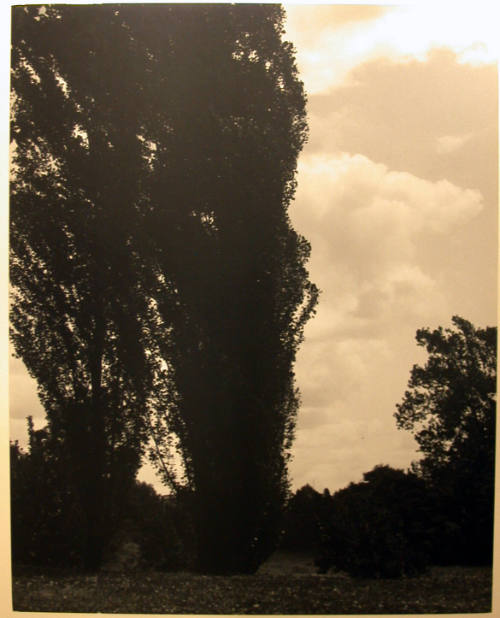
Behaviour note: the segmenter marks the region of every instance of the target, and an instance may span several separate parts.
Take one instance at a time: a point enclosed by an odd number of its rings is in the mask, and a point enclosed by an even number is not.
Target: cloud
[[[312,278],[322,291],[317,317],[307,327],[307,338],[316,340],[336,335],[340,332],[362,334],[380,332],[393,321],[408,322],[428,319],[434,311],[447,317],[445,313],[451,292],[445,282],[454,265],[452,259],[428,262],[425,256],[454,250],[453,241],[479,217],[485,205],[479,191],[461,188],[446,180],[432,182],[405,172],[394,171],[363,156],[343,153],[335,156],[313,155],[303,158],[299,165],[298,190],[291,214],[294,225],[312,243],[312,254],[309,266]]]
[[[364,41],[368,27],[392,8],[369,5],[291,5],[286,8],[287,15],[285,36],[294,43],[297,50],[297,60],[301,76],[309,93],[321,92],[330,85],[341,83],[351,68],[364,57],[366,49],[348,49],[352,40],[359,34]]]
[[[412,57],[422,60],[437,46],[444,47],[454,52],[461,63],[495,63],[499,50],[496,22],[491,14],[491,6],[483,6],[482,10],[475,5],[454,6],[452,16],[448,5],[435,2],[432,7],[425,3],[411,3],[411,5],[382,7],[366,5],[362,6],[351,5],[287,6],[286,36],[297,46],[299,68],[309,94],[327,91],[331,86],[341,84],[352,68],[368,60],[375,60],[384,57],[403,63]]]
[[[412,59],[403,63],[390,58],[381,58],[365,62],[355,68],[346,82],[329,90],[309,97],[310,139],[301,157],[297,201],[292,208],[297,228],[312,241],[313,263],[318,265],[319,285],[325,289],[336,289],[336,295],[324,293],[313,332],[325,331],[327,319],[348,328],[371,328],[369,314],[381,306],[383,298],[392,299],[391,288],[404,285],[414,291],[407,296],[408,318],[421,313],[429,298],[427,315],[449,319],[445,312],[460,313],[477,323],[494,323],[496,319],[498,164],[498,125],[497,68],[493,65],[473,66],[459,63],[456,53],[438,48],[423,59]],[[317,232],[322,226],[342,231],[331,238]],[[379,276],[392,261],[392,282]],[[391,304],[394,316],[404,315],[404,304]],[[328,281],[322,281],[328,271]]]
[[[467,223],[478,215],[484,206],[480,191],[460,188],[447,180],[432,182],[405,172],[393,171],[383,164],[373,162],[365,156],[341,153],[336,155],[313,155],[302,158],[299,164],[298,191],[291,212],[297,227],[312,242],[315,254],[324,263],[335,264],[337,268],[347,267],[352,276],[361,282],[378,277],[392,264],[412,260],[416,252],[416,243],[423,234],[431,240]]]
[[[496,203],[498,124],[497,69],[495,65],[472,66],[460,64],[455,54],[448,50],[435,50],[423,61],[414,59],[404,63],[385,58],[362,63],[353,70],[348,81],[321,94],[310,94],[308,103],[310,138],[304,154],[340,152],[361,153],[376,162],[383,163],[393,170],[403,170],[422,178],[435,181],[445,178],[459,186],[480,189],[488,202]],[[454,153],[453,158],[443,156],[443,149]]]
[[[363,156],[344,153],[336,156],[314,155],[302,158],[299,168],[297,197],[290,213],[295,227],[310,240],[312,247],[310,266],[311,277],[322,291],[317,317],[308,326],[307,335],[309,340],[356,332],[360,336],[381,332],[392,323],[407,324],[420,319],[422,325],[434,312],[445,317],[451,294],[446,282],[454,260],[427,263],[425,255],[452,251],[454,239],[481,214],[484,204],[481,194],[475,190],[461,188],[446,180],[432,182],[405,172],[394,171]]]
[[[411,436],[405,432],[401,432],[383,418],[359,419],[348,415],[334,406],[331,410],[331,423],[322,427],[321,431],[299,427],[294,448],[295,456],[291,463],[290,470],[294,479],[294,487],[298,488],[307,483],[311,484],[320,492],[326,487],[334,491],[362,479],[362,475],[376,465],[386,463],[404,469],[408,468],[409,461],[416,456],[415,444]]]
[[[331,5],[292,5],[286,6],[287,20],[287,29],[296,33],[301,33],[303,42],[307,41],[311,43],[317,40],[318,29],[322,34],[334,32],[340,29],[370,22],[379,18],[388,12],[390,8],[385,6],[354,4],[335,4]]]
[[[299,413],[294,463],[291,468],[295,487],[315,479],[319,487],[339,488],[381,462],[405,468],[417,457],[413,437],[397,432],[392,414],[408,382],[410,368],[420,357],[413,338],[418,327],[449,323],[450,316],[461,310],[453,302],[453,260],[428,263],[424,256],[438,250],[454,253],[457,236],[472,225],[485,208],[480,191],[461,187],[445,179],[431,181],[407,172],[393,170],[360,154],[312,154],[302,156],[299,166],[297,196],[291,210],[293,226],[311,241],[312,251],[309,267],[311,279],[322,289],[317,315],[306,327],[304,344],[299,352],[296,369],[303,405]]]
[[[436,139],[436,153],[444,155],[453,153],[462,148],[474,135],[469,133],[464,135],[444,135]]]

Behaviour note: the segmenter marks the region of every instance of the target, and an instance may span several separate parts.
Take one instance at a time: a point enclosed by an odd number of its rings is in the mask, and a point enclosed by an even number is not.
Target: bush
[[[145,483],[137,482],[130,495],[127,510],[127,518],[118,537],[118,545],[132,541],[136,543],[140,549],[141,562],[144,567],[170,571],[176,570],[188,566],[189,553],[186,547],[187,525],[187,519],[183,514],[181,506],[178,500],[171,496],[161,496],[156,493],[153,487]]]
[[[83,569],[86,542],[84,520],[78,499],[70,478],[61,447],[46,428],[35,431],[29,418],[29,450],[25,453],[17,443],[11,443],[11,515],[12,563],[17,572],[22,568],[65,569]],[[170,497],[159,496],[150,485],[129,480],[129,474],[125,474],[120,486],[121,492],[115,491],[110,497],[111,511],[108,515],[109,527],[105,531],[104,567],[111,570],[128,571],[145,567],[167,570],[175,570],[186,565],[188,531],[186,523],[188,519],[177,502]]]
[[[365,473],[363,482],[351,485],[335,493],[331,499],[325,533],[316,564],[324,571],[333,566],[356,577],[395,577],[415,575],[423,571],[428,564],[429,554],[429,542],[427,529],[429,518],[429,506],[427,493],[424,482],[415,475],[385,466],[377,466],[371,472]]]
[[[53,567],[80,567],[84,540],[81,531],[81,512],[70,483],[61,457],[56,444],[52,443],[49,433],[44,429],[34,431],[31,421],[29,425],[30,439],[30,449],[26,454],[17,443],[11,443],[10,450],[11,480],[11,537],[13,566],[25,565]]]
[[[314,551],[318,548],[321,536],[323,496],[308,484],[297,490],[288,503],[284,514],[283,531],[283,535],[280,544],[280,548],[295,551]]]

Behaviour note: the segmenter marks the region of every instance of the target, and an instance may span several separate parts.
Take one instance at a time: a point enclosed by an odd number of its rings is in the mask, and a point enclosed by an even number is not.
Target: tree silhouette
[[[323,494],[318,492],[307,483],[295,492],[287,502],[283,524],[283,534],[280,544],[280,548],[295,551],[305,551],[316,552],[320,546],[325,517],[325,509],[330,497],[328,490]]]
[[[187,5],[170,9],[158,45],[163,47],[166,61],[158,64],[156,82],[168,85],[152,92],[158,124],[169,128],[161,142],[147,136],[153,146],[147,230],[156,248],[155,263],[159,283],[153,294],[162,337],[155,344],[165,364],[164,396],[170,400],[155,421],[159,453],[168,461],[168,446],[161,429],[175,433],[191,497],[198,548],[198,569],[218,572],[253,571],[274,547],[282,504],[287,491],[286,464],[298,400],[293,378],[293,364],[304,326],[316,302],[317,290],[307,279],[308,243],[293,230],[286,210],[294,194],[296,159],[306,137],[305,98],[294,62],[292,45],[282,42],[283,12],[279,6]],[[168,480],[175,486],[172,467],[168,467]]]
[[[144,432],[140,421],[150,376],[144,350],[146,301],[133,242],[134,230],[140,223],[137,212],[142,174],[147,162],[140,136],[139,94],[144,76],[132,39],[113,6],[84,7],[64,6],[19,6],[13,8],[12,49],[12,114],[11,137],[14,148],[10,208],[10,275],[12,287],[11,336],[16,352],[37,382],[39,395],[45,408],[52,441],[61,442],[84,515],[86,567],[97,567],[111,522],[112,498],[123,483],[124,470],[132,479],[138,467]],[[127,66],[127,72],[116,70],[121,65]]]
[[[102,551],[106,500],[120,453],[140,455],[147,425],[154,436],[156,457],[172,489],[180,490],[192,513],[198,551],[198,569],[218,572],[253,571],[274,547],[282,504],[287,490],[286,465],[298,401],[292,368],[305,323],[313,311],[318,295],[305,270],[310,245],[292,229],[287,212],[295,187],[296,160],[306,138],[305,98],[290,44],[282,41],[284,12],[278,5],[132,5],[14,7],[12,64],[14,161],[11,200],[11,280],[13,288],[12,335],[15,349],[37,381],[52,435],[65,445],[86,514],[90,566],[98,565]],[[185,478],[179,478],[172,462],[172,446],[179,451]]]
[[[12,561],[14,568],[26,565],[51,566],[59,567],[81,565],[84,542],[81,517],[82,511],[79,507],[60,445],[53,441],[46,428],[35,430],[31,418],[28,418],[28,428],[29,444],[28,452],[24,452],[17,442],[10,445],[11,528],[12,550]]]
[[[425,482],[413,473],[407,473],[381,464],[363,475],[363,482],[353,483],[337,492],[328,500],[329,506],[324,524],[323,542],[316,564],[324,571],[332,565],[357,577],[397,577],[419,573],[425,568],[428,560],[428,536],[429,512],[431,507]]]
[[[399,428],[412,431],[423,455],[414,469],[434,488],[443,519],[438,547],[447,548],[446,552],[436,556],[437,560],[489,563],[492,557],[496,402],[496,346],[497,328],[476,328],[465,319],[455,316],[452,320],[453,328],[421,329],[417,331],[417,343],[426,349],[429,356],[425,366],[415,365],[410,373],[409,388],[394,414]]]

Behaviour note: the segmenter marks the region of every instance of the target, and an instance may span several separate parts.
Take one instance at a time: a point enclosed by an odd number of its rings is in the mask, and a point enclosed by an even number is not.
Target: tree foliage
[[[35,431],[31,417],[28,421],[29,442],[27,451],[20,448],[18,443],[11,443],[11,502],[12,560],[15,573],[39,568],[53,570],[65,569],[79,570],[85,567],[85,511],[79,501],[80,497],[68,468],[61,442],[54,440],[47,427]],[[131,545],[136,546],[139,560],[130,565],[126,560],[119,566],[125,570],[136,567],[172,570],[186,565],[186,543],[189,532],[185,524],[185,515],[174,498],[158,495],[151,486],[136,481],[127,488],[128,472],[123,470],[125,481],[120,486],[120,493],[113,497],[109,537],[103,556],[103,568],[110,570],[116,567],[124,553],[123,549]]]
[[[12,338],[16,351],[36,380],[53,439],[62,444],[85,514],[89,567],[98,564],[103,550],[107,506],[121,458],[137,467],[147,428],[153,433],[156,459],[171,487],[188,498],[197,540],[199,569],[215,571],[252,571],[273,548],[287,487],[286,466],[298,402],[292,367],[305,323],[314,310],[318,292],[306,273],[309,244],[292,229],[287,210],[294,193],[296,160],[306,138],[305,95],[297,74],[292,45],[282,41],[284,12],[277,5],[131,5],[14,7],[12,42],[12,137],[14,152],[11,209]],[[175,450],[179,453],[185,478],[176,474]]]
[[[84,540],[82,516],[72,485],[61,448],[53,441],[47,429],[35,430],[30,417],[28,423],[29,444],[27,453],[16,443],[11,443],[10,452],[11,522],[12,560],[15,569],[22,565],[60,567],[71,567],[80,566],[84,548]]]
[[[307,484],[295,492],[287,502],[283,524],[283,534],[279,547],[287,550],[313,552],[317,551],[321,541],[321,534],[324,523],[324,513],[329,497],[328,489],[322,495],[308,484]]]
[[[395,577],[414,575],[424,570],[429,560],[429,527],[431,507],[425,482],[414,474],[381,465],[363,475],[364,479],[361,483],[352,483],[347,487],[336,492],[329,500],[328,516],[323,523],[323,538],[316,564],[324,571],[332,565],[356,577]]]
[[[170,495],[158,495],[151,485],[136,481],[128,494],[124,508],[124,517],[115,530],[108,548],[104,568],[114,572],[136,570],[172,571],[189,568],[192,558],[190,551],[188,519],[177,497]]]
[[[139,53],[115,6],[80,7],[59,5],[13,7],[12,52],[12,114],[11,137],[14,148],[10,208],[10,275],[12,290],[11,336],[16,352],[38,383],[38,392],[47,415],[51,439],[60,443],[85,515],[86,562],[91,569],[99,564],[111,521],[112,499],[120,490],[125,470],[132,480],[139,464],[144,432],[142,417],[151,378],[145,351],[147,299],[134,231],[140,227],[140,198],[146,160],[141,136],[141,94],[145,77],[144,56]]]
[[[465,319],[456,316],[452,318],[453,328],[421,329],[417,331],[417,343],[426,349],[429,356],[425,366],[415,365],[411,371],[409,387],[395,414],[399,428],[412,431],[423,455],[415,468],[433,487],[442,518],[440,548],[448,548],[435,558],[442,561],[491,562],[492,554],[496,406],[496,371],[497,329],[493,327],[476,328]]]
[[[159,286],[154,294],[159,324],[164,328],[157,345],[166,367],[165,394],[168,405],[160,405],[155,427],[160,457],[168,463],[168,445],[162,430],[175,432],[191,497],[201,570],[253,572],[275,545],[281,509],[287,492],[286,471],[287,454],[292,438],[298,397],[294,384],[293,365],[303,328],[316,303],[317,290],[308,280],[305,267],[310,245],[292,229],[287,210],[294,193],[296,160],[306,136],[305,97],[297,74],[291,45],[281,41],[283,12],[278,6],[225,6],[185,7],[175,10],[165,44],[170,60],[161,77],[171,86],[156,92],[164,124],[170,128],[165,140],[155,144],[152,163],[151,216],[147,218],[148,231],[155,244]],[[179,484],[167,464],[167,477],[174,487]]]
[[[416,337],[419,346],[425,347],[429,357],[424,367],[416,365],[412,368],[409,386],[402,403],[397,405],[396,419],[399,428],[412,431],[428,466],[438,468],[465,456],[482,451],[491,459],[493,452],[494,428],[496,397],[496,328],[477,329],[469,322],[456,316],[452,320],[455,329],[418,329]]]

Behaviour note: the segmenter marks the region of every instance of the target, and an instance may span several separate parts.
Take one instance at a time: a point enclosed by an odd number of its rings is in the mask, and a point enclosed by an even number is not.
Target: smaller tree
[[[454,328],[430,330],[425,328],[417,331],[416,339],[419,346],[425,347],[429,355],[425,366],[416,365],[412,368],[408,388],[395,414],[398,428],[412,431],[424,457],[413,468],[427,481],[435,494],[442,521],[439,548],[454,548],[453,552],[434,556],[440,562],[490,563],[492,558],[494,479],[495,418],[496,406],[496,369],[497,331],[496,327],[476,328],[465,319],[456,316],[452,318]]]
[[[67,463],[60,445],[46,428],[35,430],[31,416],[28,420],[29,443],[27,452],[20,448],[17,442],[10,444],[11,519],[12,562],[15,569],[26,566],[63,567],[80,567],[84,547],[84,539],[81,531],[83,516],[74,490],[69,479]]]
[[[15,352],[37,383],[39,398],[46,412],[47,432],[42,451],[63,461],[59,482],[76,496],[79,505],[86,567],[92,571],[100,566],[106,542],[122,510],[121,502],[139,467],[146,435],[144,421],[153,370],[147,343],[151,329],[146,281],[148,270],[138,253],[144,224],[142,212],[144,178],[149,176],[142,138],[144,117],[150,115],[144,89],[149,87],[153,50],[133,32],[117,5],[76,6],[72,5],[15,6],[12,15],[11,128],[12,157],[10,195],[10,333]],[[117,71],[116,66],[127,66],[127,71]]]
[[[15,568],[20,566],[88,568],[86,561],[89,549],[89,539],[86,525],[88,521],[86,508],[68,451],[68,445],[52,429],[50,424],[35,431],[32,418],[28,416],[28,450],[22,450],[17,442],[10,444],[10,461],[12,540],[12,557]],[[107,483],[106,504],[95,502],[94,508],[107,509],[104,525],[96,533],[103,542],[103,550],[107,550],[129,509],[132,498],[128,497],[135,487],[135,475],[139,460],[134,449],[122,447],[116,450],[109,468],[109,475],[115,479],[116,484]],[[86,461],[81,457],[81,468],[85,467]]]
[[[425,482],[412,473],[381,465],[364,474],[364,480],[359,483],[352,483],[347,487],[336,492],[330,499],[329,516],[324,525],[324,534],[320,552],[315,562],[322,572],[333,566],[355,577],[396,577],[413,575],[422,571],[428,563],[428,545],[427,530],[429,503]]]
[[[284,514],[283,529],[283,536],[280,543],[280,548],[295,551],[315,551],[319,544],[321,536],[324,495],[321,494],[308,484],[306,484],[295,492],[287,503]]]

